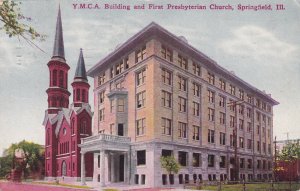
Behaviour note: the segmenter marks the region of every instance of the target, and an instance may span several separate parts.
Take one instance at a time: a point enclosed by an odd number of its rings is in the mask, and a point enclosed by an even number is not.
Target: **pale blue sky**
[[[194,0],[106,0],[99,1],[76,0],[65,0],[61,3],[66,59],[71,68],[69,75],[69,83],[72,82],[79,53],[79,49],[83,48],[87,69],[113,50],[152,21],[157,23],[176,35],[186,37],[190,44],[217,62],[226,69],[234,71],[237,76],[261,90],[271,93],[273,98],[281,103],[274,108],[274,134],[280,139],[285,139],[289,131],[289,138],[300,138],[300,119],[299,115],[300,107],[300,50],[300,5],[298,0],[259,0],[224,0],[220,1]],[[23,0],[21,7],[22,12],[33,19],[31,23],[39,31],[48,36],[46,41],[38,44],[47,54],[31,47],[22,40],[20,42],[16,39],[5,36],[4,31],[0,32],[0,107],[0,153],[12,143],[25,139],[44,144],[44,130],[42,124],[44,112],[47,107],[47,97],[46,90],[49,82],[47,65],[52,53],[56,18],[59,1],[39,0]],[[209,5],[213,3],[226,5],[231,3],[234,7],[239,3],[256,5],[261,4],[272,4],[274,10],[276,3],[284,3],[286,11],[213,11],[209,10],[195,11],[176,11],[164,10],[160,11],[140,10],[74,10],[72,3],[92,2],[101,5],[105,3],[120,3],[128,5],[153,3],[158,4],[194,4]],[[92,97],[92,89],[89,93]]]

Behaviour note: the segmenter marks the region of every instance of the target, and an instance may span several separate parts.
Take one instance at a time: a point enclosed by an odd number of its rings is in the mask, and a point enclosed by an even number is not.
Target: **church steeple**
[[[65,59],[64,47],[63,34],[62,24],[61,17],[61,10],[59,5],[58,16],[57,14],[56,30],[54,44],[53,53],[52,58],[57,57],[59,57]]]
[[[87,77],[86,72],[84,59],[82,51],[82,49],[80,49],[80,53],[79,58],[77,64],[77,66],[74,79],[78,79],[87,80]]]
[[[77,64],[77,66],[75,74],[73,83],[71,84],[73,88],[73,99],[74,105],[75,107],[79,107],[82,106],[82,103],[88,103],[89,91],[89,87],[90,87],[88,83],[86,72],[84,59],[82,49],[80,49],[80,52]]]
[[[49,70],[50,76],[50,80],[49,87],[46,91],[48,95],[48,113],[56,113],[63,108],[68,108],[69,104],[69,99],[70,93],[68,90],[68,71],[70,68],[65,59],[64,47],[63,34],[61,16],[61,11],[59,6],[57,18],[55,36],[54,44],[53,53],[51,60],[47,63]]]

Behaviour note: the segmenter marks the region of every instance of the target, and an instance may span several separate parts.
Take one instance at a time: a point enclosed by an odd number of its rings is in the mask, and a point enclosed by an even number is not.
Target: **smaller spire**
[[[85,64],[83,55],[82,48],[80,49],[80,53],[78,61],[76,70],[74,79],[80,78],[81,79],[87,80],[86,70],[85,68]]]
[[[63,34],[62,24],[61,17],[61,11],[60,6],[59,4],[58,16],[57,14],[56,30],[54,44],[53,53],[52,57],[59,57],[65,59],[64,47]]]

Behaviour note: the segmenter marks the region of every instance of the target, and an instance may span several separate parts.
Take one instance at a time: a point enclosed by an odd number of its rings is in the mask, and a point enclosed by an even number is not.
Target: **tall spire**
[[[79,79],[77,78],[87,80],[87,77],[86,72],[84,59],[82,49],[80,49],[80,53],[78,61],[76,70],[75,74],[74,79]]]
[[[59,57],[65,59],[64,47],[63,34],[62,24],[61,17],[61,12],[60,7],[59,5],[58,16],[57,14],[56,31],[54,43],[54,46],[52,58],[55,57]]]

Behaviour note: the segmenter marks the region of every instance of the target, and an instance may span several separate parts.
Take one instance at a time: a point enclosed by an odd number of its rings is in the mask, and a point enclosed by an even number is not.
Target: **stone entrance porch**
[[[79,146],[81,149],[81,184],[84,185],[86,184],[85,171],[85,166],[84,155],[87,153],[94,153],[94,171],[93,182],[100,182],[100,187],[104,187],[108,184],[119,182],[123,182],[126,184],[130,184],[130,162],[129,158],[130,154],[130,138],[128,137],[106,134],[100,134],[81,139],[81,143]]]

